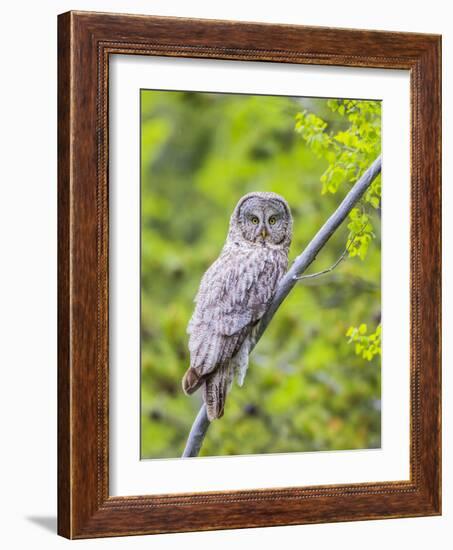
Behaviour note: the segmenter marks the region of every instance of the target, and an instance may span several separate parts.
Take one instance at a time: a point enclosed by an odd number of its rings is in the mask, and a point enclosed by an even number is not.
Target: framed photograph
[[[441,514],[441,381],[440,377],[441,209],[441,38],[435,35],[79,12],[59,15],[58,140],[59,267],[58,428],[58,532],[67,539],[436,515]]]

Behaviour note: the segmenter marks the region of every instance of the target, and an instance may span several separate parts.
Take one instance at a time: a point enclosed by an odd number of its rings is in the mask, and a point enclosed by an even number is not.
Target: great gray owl
[[[227,239],[220,255],[203,276],[195,300],[196,306],[188,326],[190,358],[190,367],[183,377],[183,388],[186,394],[191,394],[202,386],[208,417],[211,421],[223,415],[226,397],[235,375],[241,387],[247,370],[249,351],[252,346],[257,325],[272,300],[278,283],[286,271],[292,232],[292,218],[288,204],[280,195],[268,192],[252,192],[241,198],[235,208],[231,217]]]

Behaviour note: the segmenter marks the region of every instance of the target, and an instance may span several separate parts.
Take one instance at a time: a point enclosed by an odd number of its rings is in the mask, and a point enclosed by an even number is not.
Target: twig
[[[356,238],[360,236],[363,232],[368,222],[363,225],[363,226],[359,232],[355,234],[353,238],[344,250],[340,257],[336,260],[334,264],[322,271],[306,275],[299,276],[294,278],[298,281],[306,279],[312,279],[331,272],[338,266],[345,257],[349,250],[355,242]]]
[[[354,206],[381,171],[382,162],[380,155],[351,189],[336,210],[325,223],[301,254],[296,258],[291,267],[278,285],[274,298],[260,322],[254,342],[250,348],[250,353],[261,337],[281,304],[297,282],[302,274],[315,259],[318,253],[325,245],[332,235],[345,219]],[[207,417],[205,405],[202,405],[190,432],[184,452],[182,457],[193,457],[198,455],[200,449],[210,423]]]
[[[329,273],[335,269],[344,258],[348,251],[349,250],[345,249],[342,254],[337,260],[337,261],[328,268],[322,271],[306,275],[299,276],[295,276],[295,280],[300,281],[306,279],[310,279],[318,277],[323,275]]]

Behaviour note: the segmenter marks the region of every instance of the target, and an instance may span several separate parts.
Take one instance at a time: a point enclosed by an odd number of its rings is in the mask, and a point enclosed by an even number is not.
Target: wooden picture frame
[[[441,514],[441,339],[440,322],[441,294],[441,89],[440,77],[441,39],[435,35],[217,21],[79,12],[60,14],[58,24],[58,257],[58,533],[68,538],[79,538],[300,524],[324,522],[436,515]],[[109,261],[108,114],[109,58],[111,54],[205,58],[410,70],[411,100],[411,264],[410,481],[148,496],[116,497],[109,496],[109,412],[108,269]]]

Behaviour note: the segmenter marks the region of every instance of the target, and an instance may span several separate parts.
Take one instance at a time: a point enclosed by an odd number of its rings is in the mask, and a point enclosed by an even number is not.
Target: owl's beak
[[[263,239],[265,239],[267,235],[266,229],[264,228],[263,228],[260,234],[261,235]]]

